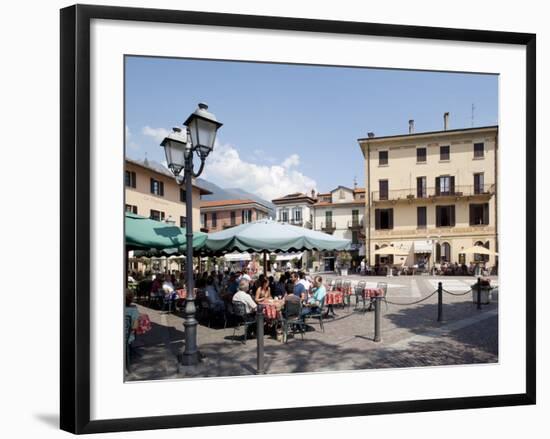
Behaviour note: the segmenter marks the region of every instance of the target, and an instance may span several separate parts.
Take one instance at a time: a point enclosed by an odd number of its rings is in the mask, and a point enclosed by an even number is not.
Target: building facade
[[[173,175],[169,170],[157,162],[144,160],[125,159],[125,210],[133,213],[160,221],[170,222],[181,227],[185,227],[186,215],[185,190],[177,184]],[[201,195],[211,194],[211,192],[194,184],[192,197],[193,201],[193,230],[197,232],[200,228],[200,209]]]
[[[315,194],[312,190],[311,196],[303,193],[294,193],[272,200],[272,202],[276,207],[276,221],[307,228],[312,229],[313,225],[314,207],[316,200]]]
[[[245,223],[267,218],[269,215],[269,208],[253,200],[247,199],[231,200],[201,201],[200,216],[201,231],[208,233],[216,232]]]
[[[365,241],[365,224],[364,220],[365,212],[365,189],[356,187],[352,189],[344,186],[339,186],[330,192],[317,194],[317,201],[314,207],[314,230],[321,231],[330,234],[338,238],[351,240],[351,245],[352,265],[356,267],[363,256],[365,251],[364,243]],[[336,258],[335,252],[322,252],[320,256],[320,270],[325,271],[333,271],[335,266]]]
[[[358,140],[365,159],[366,190],[369,195],[365,200],[367,261],[371,264],[390,262],[410,266],[420,263],[455,262],[468,264],[480,260],[487,260],[489,266],[496,266],[496,256],[469,255],[459,253],[465,249],[478,244],[498,253],[497,159],[498,155],[498,125],[474,128],[451,130],[381,137],[370,136]],[[407,254],[395,260],[390,256],[374,255],[374,251],[386,246],[395,246]]]

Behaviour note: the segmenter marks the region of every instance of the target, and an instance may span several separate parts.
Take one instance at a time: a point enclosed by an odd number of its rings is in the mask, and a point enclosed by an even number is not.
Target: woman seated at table
[[[128,345],[134,342],[135,336],[135,330],[137,329],[138,325],[139,311],[137,307],[133,302],[134,298],[134,295],[132,291],[126,288],[125,295],[125,316],[130,317],[130,326],[129,330],[130,332],[128,338]]]
[[[268,300],[271,300],[272,298],[269,286],[269,280],[264,277],[259,279],[258,288],[256,289],[255,298],[256,303],[262,303]]]
[[[321,275],[314,278],[313,289],[313,295],[306,300],[308,301],[304,304],[301,315],[302,319],[309,314],[316,313],[319,311],[319,307],[324,299],[326,295],[326,289],[323,284]]]

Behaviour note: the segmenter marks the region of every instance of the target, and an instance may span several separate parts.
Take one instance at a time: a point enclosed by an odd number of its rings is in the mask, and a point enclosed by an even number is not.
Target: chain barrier
[[[386,303],[399,306],[407,306],[417,304],[422,302],[428,299],[438,292],[438,290],[435,290],[434,292],[427,296],[419,300],[413,302],[407,303],[398,303],[387,300],[385,297],[380,298],[386,302]]]
[[[455,296],[463,296],[467,294],[468,294],[474,290],[472,289],[470,289],[464,292],[458,293],[454,293],[444,289],[442,291],[450,295]]]

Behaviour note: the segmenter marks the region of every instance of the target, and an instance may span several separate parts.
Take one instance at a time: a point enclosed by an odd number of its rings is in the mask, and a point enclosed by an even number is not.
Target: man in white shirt
[[[249,283],[246,279],[242,279],[239,283],[239,290],[235,294],[232,299],[233,302],[239,302],[244,303],[246,309],[246,313],[250,314],[256,311],[257,305],[250,295],[248,293],[249,287]]]
[[[300,272],[299,275],[300,279],[298,282],[298,283],[303,285],[307,292],[308,291],[309,291],[312,285],[312,284],[306,277],[304,272]]]

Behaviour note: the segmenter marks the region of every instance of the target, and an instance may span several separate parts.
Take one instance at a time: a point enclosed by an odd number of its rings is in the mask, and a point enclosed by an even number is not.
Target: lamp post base
[[[193,353],[187,353],[183,352],[178,355],[178,360],[181,365],[186,366],[193,366],[197,365],[202,361],[203,355],[198,351],[197,351]]]

